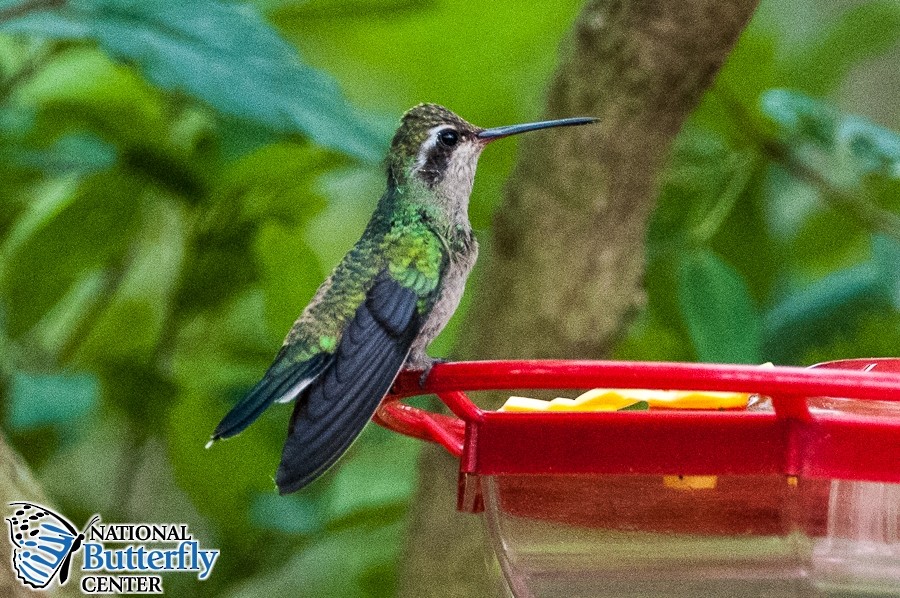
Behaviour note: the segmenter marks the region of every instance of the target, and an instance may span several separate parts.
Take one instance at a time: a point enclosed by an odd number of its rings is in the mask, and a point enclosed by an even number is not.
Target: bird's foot
[[[424,358],[417,360],[413,363],[407,365],[407,369],[421,369],[422,372],[419,378],[419,384],[421,388],[424,388],[426,382],[434,365],[441,363],[448,363],[447,359],[425,356]]]

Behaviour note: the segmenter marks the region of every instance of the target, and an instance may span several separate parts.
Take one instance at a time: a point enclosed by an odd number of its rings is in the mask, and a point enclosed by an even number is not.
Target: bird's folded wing
[[[359,434],[372,415],[403,365],[415,337],[421,325],[421,318],[417,311],[418,295],[385,273],[380,276],[342,335],[332,362],[315,383],[310,385],[295,407],[276,480],[281,493],[293,492],[313,480],[335,462]]]
[[[294,398],[321,373],[333,359],[334,355],[320,352],[304,362],[292,363],[287,348],[283,348],[263,378],[221,421],[214,432],[213,440],[228,438],[241,432],[260,416],[272,403],[288,397]]]

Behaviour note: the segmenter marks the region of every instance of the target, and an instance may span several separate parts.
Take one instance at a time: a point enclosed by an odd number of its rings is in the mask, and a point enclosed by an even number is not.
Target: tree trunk
[[[5,518],[8,514],[8,503],[18,501],[34,502],[46,506],[52,506],[22,460],[0,435],[0,510]],[[11,565],[11,545],[8,538],[7,524],[3,520],[3,534],[7,539],[0,540],[0,595],[4,598],[21,598],[35,596],[47,596],[48,592],[27,590],[16,578]],[[78,594],[78,572],[73,570],[72,575],[73,579],[63,588],[58,588],[48,595],[55,596],[74,596]]]
[[[674,138],[709,86],[756,7],[757,0],[687,0],[673,4],[664,0],[596,0],[588,2],[574,25],[547,97],[546,118],[587,115],[600,116],[600,124],[523,137],[521,155],[500,204],[477,285],[477,297],[463,327],[457,355],[466,358],[604,358],[643,302],[644,239],[647,222],[654,205],[657,179]],[[458,464],[435,446],[425,449],[420,463],[421,481],[414,504],[400,591],[401,597],[482,597],[498,594],[497,580],[485,567],[483,534],[479,517],[454,512]]]

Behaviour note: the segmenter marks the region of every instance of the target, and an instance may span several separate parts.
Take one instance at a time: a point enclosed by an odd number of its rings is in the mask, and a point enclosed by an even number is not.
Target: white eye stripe
[[[445,125],[438,125],[429,129],[427,138],[420,148],[415,165],[418,168],[422,168],[426,163],[431,150],[437,145],[438,135],[444,129],[449,128]]]

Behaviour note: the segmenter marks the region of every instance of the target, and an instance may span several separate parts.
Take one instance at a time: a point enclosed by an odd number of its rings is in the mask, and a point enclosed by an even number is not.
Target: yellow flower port
[[[599,388],[590,390],[573,399],[560,397],[549,401],[525,397],[511,396],[499,411],[512,412],[572,412],[615,411],[628,408],[642,402],[646,403],[650,409],[746,409],[750,399],[750,393],[699,391],[670,391],[639,389],[607,389]]]

